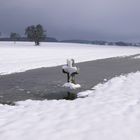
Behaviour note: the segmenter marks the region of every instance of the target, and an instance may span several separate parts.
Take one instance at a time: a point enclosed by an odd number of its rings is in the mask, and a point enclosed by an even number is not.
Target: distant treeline
[[[25,36],[24,37],[20,36],[21,35],[15,32],[11,32],[10,36],[8,37],[2,37],[2,33],[0,31],[0,41],[14,41],[16,44],[16,41],[34,41],[36,46],[40,45],[40,42],[59,42],[74,43],[91,44],[100,45],[104,45],[121,46],[136,46],[140,47],[140,43],[130,43],[121,41],[115,42],[103,41],[97,40],[93,41],[85,40],[66,40],[58,41],[56,38],[50,37],[47,36],[46,31],[41,24],[36,24],[38,25],[31,25],[26,27],[25,30],[25,34],[24,32]]]
[[[55,38],[51,37],[45,37],[47,38],[43,39],[43,42],[57,42],[59,41]],[[17,41],[32,41],[30,40],[26,37],[20,37],[15,40]],[[9,37],[3,37],[5,38],[0,38],[0,41],[13,41],[13,39]]]
[[[96,41],[82,40],[63,40],[59,42],[75,43],[89,44],[102,45],[106,45],[119,46],[140,46],[140,43],[130,43],[121,41],[115,42],[102,41],[94,40]]]
[[[110,45],[115,46],[136,46],[140,47],[140,43],[130,43],[121,41],[115,42],[101,41],[95,40],[97,41],[82,40],[64,40],[60,41],[53,37],[47,37],[43,39],[42,42],[57,42],[72,43],[76,43],[87,44],[102,45],[108,45],[112,46]],[[26,37],[20,37],[15,40],[17,41],[32,41]],[[4,38],[0,38],[0,41],[12,41],[14,40],[10,37],[2,37]]]

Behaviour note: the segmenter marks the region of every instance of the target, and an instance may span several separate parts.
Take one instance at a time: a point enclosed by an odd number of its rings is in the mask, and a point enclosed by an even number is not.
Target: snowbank
[[[65,83],[63,86],[63,87],[71,89],[76,89],[81,88],[81,85],[77,84],[76,84],[69,82],[70,83]]]
[[[89,97],[85,98],[79,98],[73,101],[60,100],[42,101],[33,101],[29,100],[21,102],[17,102],[17,106],[0,105],[0,140],[32,140],[30,139],[39,140],[77,140],[134,140],[140,140],[140,85],[139,87],[140,80],[140,72],[132,73],[126,76],[122,76],[114,78],[107,82],[103,84],[99,84],[91,91],[87,91],[90,92]]]
[[[65,64],[67,59],[70,58],[74,58],[76,62],[81,62],[93,60],[106,58],[120,56],[124,56],[129,55],[136,54],[140,52],[140,48],[128,47],[107,46],[90,45],[86,44],[62,43],[41,43],[41,46],[34,46],[34,42],[18,42],[15,44],[12,42],[0,42],[0,74],[8,74],[17,72],[21,72],[32,69],[43,67],[50,67]]]

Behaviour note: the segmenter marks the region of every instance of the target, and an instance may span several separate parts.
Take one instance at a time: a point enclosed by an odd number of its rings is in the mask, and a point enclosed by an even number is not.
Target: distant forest
[[[89,44],[101,45],[105,45],[120,46],[136,46],[140,47],[140,43],[130,43],[121,41],[115,42],[102,41],[94,40],[96,41],[82,40],[62,40],[60,41],[53,37],[47,37],[43,40],[41,41],[44,42],[59,42],[70,43],[74,43]],[[2,37],[1,36],[0,41],[13,41],[13,39],[9,37]],[[30,40],[26,37],[20,37],[15,40],[17,41],[32,41]]]
[[[91,44],[99,45],[103,45],[107,46],[105,45],[116,46],[136,46],[140,47],[140,43],[130,43],[121,41],[113,42],[96,40],[92,41],[86,40],[75,40],[77,39],[71,40],[64,40],[58,41],[56,38],[52,37],[48,37],[46,34],[46,30],[44,30],[43,26],[40,24],[36,25],[27,26],[25,29],[25,36],[23,37],[18,34],[19,33],[11,32],[12,33],[8,36],[10,37],[3,37],[1,31],[0,34],[0,41],[15,41],[13,42],[20,41],[34,41],[35,43],[35,45],[39,45],[41,41],[42,42],[57,42],[74,43]]]
[[[140,47],[140,43],[130,43],[121,41],[115,42],[104,41],[100,40],[102,41],[98,40],[93,41],[85,40],[64,40],[59,42],[75,43],[89,44],[102,45],[118,46],[136,46]]]
[[[45,42],[58,42],[58,40],[52,37],[47,37],[42,41]],[[2,37],[1,36],[0,41],[13,41],[13,39],[9,37]],[[26,37],[20,37],[15,40],[17,41],[32,41],[30,40]]]
[[[114,42],[98,40],[91,41],[87,40],[79,40],[75,39],[71,40],[64,40],[58,41],[56,38],[52,37],[48,37],[46,34],[46,30],[44,30],[43,26],[40,24],[37,25],[35,25],[27,26],[25,29],[25,35],[24,37],[20,36],[20,34],[13,32],[12,31],[10,35],[8,36],[10,37],[3,37],[1,31],[0,34],[0,41],[15,41],[13,42],[20,41],[34,41],[35,43],[35,45],[39,45],[41,41],[42,42],[61,42],[70,43],[74,43],[89,44],[102,45],[107,46],[105,45],[116,46],[136,46],[140,47],[140,43],[131,43],[120,41]]]

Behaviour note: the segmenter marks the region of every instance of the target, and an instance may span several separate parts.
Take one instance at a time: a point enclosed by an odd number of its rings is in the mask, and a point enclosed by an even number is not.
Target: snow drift
[[[140,78],[140,72],[136,73],[132,73],[128,75],[114,78],[107,82],[103,84],[99,84],[93,88],[95,89],[88,92],[89,97],[85,98],[80,98],[72,101],[60,100],[59,101],[55,100],[50,101],[46,100],[42,101],[33,101],[29,100],[16,103],[16,106],[0,105],[0,140],[4,140],[8,139],[13,140],[28,140],[32,139],[37,140],[66,140],[64,139],[71,140],[109,140],[140,140],[140,120],[139,122],[140,114],[140,88],[139,84]]]

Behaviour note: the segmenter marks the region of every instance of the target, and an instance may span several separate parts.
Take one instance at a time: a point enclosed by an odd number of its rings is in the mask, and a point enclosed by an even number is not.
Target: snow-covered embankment
[[[33,101],[29,100],[21,102],[17,102],[17,106],[0,105],[0,139],[3,140],[7,139],[14,140],[19,140],[32,139],[47,140],[45,139],[54,140],[66,140],[64,139],[73,140],[89,140],[93,139],[98,140],[125,140],[123,139],[132,140],[140,140],[140,121],[139,123],[140,115],[140,88],[139,84],[140,78],[140,72],[136,73],[132,73],[127,76],[122,76],[114,78],[107,82],[106,83],[97,85],[91,93],[90,91],[89,97],[85,98],[80,98],[72,101],[60,100],[59,101],[55,100],[50,101],[46,100],[42,101]]]

